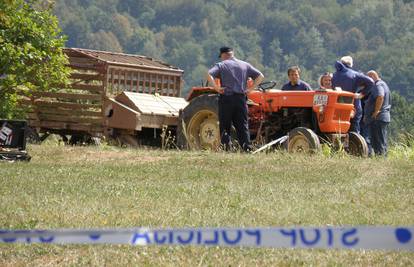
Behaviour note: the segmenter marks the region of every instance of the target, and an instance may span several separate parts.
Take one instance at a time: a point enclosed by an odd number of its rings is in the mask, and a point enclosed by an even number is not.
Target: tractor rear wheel
[[[348,141],[348,145],[345,149],[347,153],[354,156],[361,157],[367,157],[368,155],[368,146],[364,138],[359,134],[355,132],[349,132],[348,135],[349,140]]]
[[[198,150],[206,149],[213,150],[217,150],[220,145],[220,135],[218,115],[218,95],[211,94],[207,95],[202,95],[197,97],[190,102],[187,107],[185,107],[180,116],[177,132],[177,142],[179,147]]]
[[[289,137],[287,142],[287,148],[289,152],[312,153],[318,152],[321,148],[320,142],[318,136],[310,129],[303,127],[298,127],[289,132]]]

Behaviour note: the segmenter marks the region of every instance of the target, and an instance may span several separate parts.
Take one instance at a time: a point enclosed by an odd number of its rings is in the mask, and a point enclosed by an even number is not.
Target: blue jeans
[[[351,119],[350,124],[351,122],[351,125],[349,131],[351,132],[355,132],[359,134],[360,132],[360,124],[361,118],[359,117],[358,117]]]
[[[387,142],[387,130],[389,122],[386,122],[378,120],[374,120],[374,121],[370,123],[371,139],[372,146],[376,155],[381,155],[386,156],[387,154],[388,149]]]
[[[360,124],[361,130],[361,134],[364,138],[367,144],[368,148],[368,155],[371,156],[372,156],[373,152],[373,150],[371,142],[371,128],[370,123],[368,123],[363,120],[362,119]]]

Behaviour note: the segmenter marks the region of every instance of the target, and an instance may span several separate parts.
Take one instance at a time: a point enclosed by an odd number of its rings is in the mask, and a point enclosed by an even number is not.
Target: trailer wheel
[[[182,112],[179,121],[177,132],[177,142],[179,147],[198,150],[204,149],[217,150],[220,145],[220,134],[218,116],[218,95],[211,94],[207,95],[201,95],[192,100],[186,108]]]
[[[359,134],[355,132],[349,132],[348,137],[349,138],[348,145],[345,149],[347,153],[354,156],[361,157],[367,157],[368,155],[368,146],[364,138]]]
[[[289,138],[287,142],[286,141],[288,151],[296,153],[296,152],[303,153],[314,153],[318,152],[321,148],[320,142],[318,136],[310,129],[303,127],[298,127],[289,132]]]
[[[27,137],[27,142],[33,144],[39,144],[43,141],[42,140],[38,132],[34,128],[30,127],[26,127],[25,131],[26,139]]]

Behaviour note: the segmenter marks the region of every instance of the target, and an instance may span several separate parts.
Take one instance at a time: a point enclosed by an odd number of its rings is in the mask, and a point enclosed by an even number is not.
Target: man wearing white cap
[[[336,61],[335,65],[336,71],[333,75],[332,80],[332,84],[333,88],[339,87],[343,90],[355,93],[361,93],[366,96],[373,85],[374,87],[374,81],[369,77],[363,74],[352,69],[353,65],[353,60],[351,56],[343,56],[340,61]],[[361,99],[355,99],[354,102],[355,112],[355,116],[351,120],[351,126],[350,131],[360,133],[360,123],[363,114],[362,110]]]

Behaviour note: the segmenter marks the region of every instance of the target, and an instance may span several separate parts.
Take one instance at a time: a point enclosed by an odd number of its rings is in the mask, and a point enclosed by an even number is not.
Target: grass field
[[[274,153],[257,155],[151,150],[131,150],[107,146],[95,147],[71,147],[51,143],[43,145],[31,145],[28,150],[33,157],[31,163],[0,163],[0,228],[7,229],[95,228],[148,226],[149,227],[260,226],[391,225],[414,225],[414,152],[403,148],[393,150],[388,159],[360,159],[341,155],[327,156],[321,155],[309,156]],[[406,266],[414,265],[414,253],[404,252],[325,250],[259,249],[245,248],[165,247],[99,246],[75,245],[67,246],[45,245],[0,245],[0,266],[106,265],[171,266],[259,266],[268,265],[295,266],[299,265]]]

